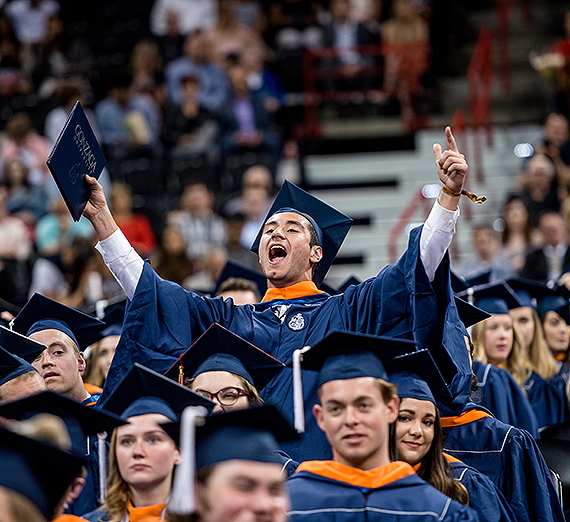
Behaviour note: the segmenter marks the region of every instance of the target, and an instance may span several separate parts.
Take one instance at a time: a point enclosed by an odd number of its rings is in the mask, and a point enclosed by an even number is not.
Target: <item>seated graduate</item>
[[[59,303],[36,292],[30,299],[11,323],[11,328],[15,331],[45,345],[47,347],[32,364],[44,379],[49,390],[59,393],[86,405],[94,405],[98,397],[90,395],[85,388],[82,378],[82,373],[85,369],[85,360],[83,351],[98,338],[99,332],[105,327],[104,323],[86,314]],[[16,353],[25,359],[26,354]]]
[[[515,293],[522,306],[516,308],[512,308],[509,312],[524,341],[528,361],[533,371],[523,386],[537,418],[540,429],[565,422],[570,416],[566,386],[568,378],[568,368],[556,360],[550,351],[544,337],[543,329],[536,310],[537,300],[543,302],[543,307],[557,292],[535,281],[529,281],[518,278],[507,280],[507,284]]]
[[[78,481],[77,488],[70,496],[69,504],[66,508],[66,513],[79,515],[99,505],[102,462],[107,453],[104,447],[104,437],[99,438],[98,434],[105,432],[110,433],[115,427],[124,423],[118,417],[83,405],[65,396],[47,390],[40,393],[20,399],[16,401],[0,405],[0,416],[8,419],[23,420],[41,413],[47,413],[55,416],[62,420],[66,427],[71,441],[71,452],[80,457],[85,459],[86,465],[84,476]]]
[[[441,492],[463,504],[471,506],[477,513],[481,522],[501,521],[506,522],[515,522],[516,518],[502,494],[488,477],[458,460],[443,453],[443,436],[439,413],[436,407],[436,402],[428,384],[414,373],[408,372],[398,372],[389,374],[389,381],[397,386],[397,392],[400,399],[398,416],[394,427],[392,440],[395,445],[397,457],[413,466],[418,475]],[[423,371],[420,366],[414,364],[413,369]]]
[[[524,348],[522,337],[514,324],[508,310],[521,306],[515,295],[504,283],[500,282],[477,286],[471,289],[475,298],[475,306],[492,315],[473,326],[472,335],[474,350],[473,370],[480,385],[475,401],[491,411],[495,417],[506,423],[526,430],[534,436],[538,437],[538,423],[536,416],[524,391],[523,385],[532,373]]]
[[[273,406],[266,405],[242,410],[236,410],[206,417],[203,425],[196,427],[196,447],[194,448],[189,429],[192,420],[184,411],[181,430],[179,422],[164,426],[169,433],[180,433],[183,462],[177,469],[171,499],[167,506],[166,520],[179,522],[187,520],[206,522],[226,522],[230,520],[262,520],[266,522],[285,522],[289,501],[281,461],[278,455],[279,443],[298,438],[296,433]],[[197,474],[194,488],[194,461]]]
[[[444,451],[489,477],[506,499],[515,515],[517,521],[564,521],[562,509],[551,479],[549,469],[532,436],[526,431],[504,423],[494,417],[490,412],[480,405],[469,402],[460,416],[442,416],[441,423],[445,436]],[[485,312],[468,304],[463,310],[461,316],[466,326],[471,326],[485,316]],[[465,343],[472,358],[474,348],[466,329],[464,329]],[[473,394],[477,392],[477,380],[474,373]]]
[[[264,275],[259,272],[228,260],[214,288],[213,295],[217,296],[221,296],[224,300],[231,297],[235,305],[250,304],[258,303],[265,294],[267,290],[267,280]]]
[[[3,522],[46,522],[58,515],[67,492],[70,485],[80,472],[84,464],[84,460],[49,443],[0,427],[0,496],[0,511]],[[54,465],[57,465],[57,472],[54,472]]]
[[[102,405],[102,409],[120,415],[125,424],[115,429],[111,437],[109,457],[109,474],[105,503],[98,509],[81,516],[92,522],[106,521],[111,522],[144,520],[150,522],[162,520],[166,502],[170,495],[173,473],[176,465],[181,462],[177,444],[162,428],[160,424],[179,420],[181,412],[188,406],[197,405],[212,408],[213,404],[203,397],[136,363]]]
[[[303,367],[319,371],[318,378],[320,403],[315,405],[313,410],[319,426],[326,434],[333,451],[333,461],[307,461],[302,463],[288,482],[291,504],[290,518],[292,522],[311,520],[385,521],[390,520],[424,521],[429,520],[478,520],[475,512],[444,495],[419,477],[407,462],[389,462],[389,424],[395,422],[398,414],[398,399],[395,386],[389,382],[381,357],[388,359],[403,346],[409,350],[414,348],[397,339],[377,338],[373,341],[365,336],[346,333],[339,337],[336,331],[303,354]]]
[[[245,408],[261,404],[259,392],[285,367],[282,363],[233,333],[214,322],[165,374],[215,403],[213,413]]]
[[[100,241],[97,248],[129,298],[121,340],[107,379],[108,387],[112,388],[120,377],[135,361],[152,365],[159,372],[166,371],[212,322],[217,322],[288,365],[294,350],[317,342],[334,329],[407,337],[432,350],[437,363],[441,363],[453,391],[449,406],[452,411],[460,411],[468,398],[471,378],[469,362],[464,352],[450,353],[461,339],[449,281],[448,261],[445,253],[454,233],[458,204],[468,167],[448,127],[445,132],[449,150],[442,152],[440,145],[434,146],[437,174],[444,187],[424,227],[412,231],[408,250],[398,262],[385,268],[378,275],[336,296],[330,296],[318,289],[351,225],[351,219],[288,182],[284,184],[252,248],[258,255],[269,289],[261,303],[254,305],[236,306],[229,300],[203,297],[161,279],[135,252],[118,229],[107,205],[102,188],[94,178],[85,177],[91,188],[91,196],[84,213],[92,223]],[[307,430],[303,440],[289,453],[298,460],[330,457],[330,449],[312,417],[307,416]],[[293,422],[291,370],[285,367],[264,392],[263,399],[277,404],[288,420]],[[304,397],[308,415],[317,400],[315,376],[304,371]]]
[[[15,355],[9,351],[10,349],[20,352],[18,348],[21,344],[37,346],[37,353],[40,353],[45,347],[11,331],[1,326],[0,327],[0,404],[16,400],[45,390],[46,386],[45,382],[34,367],[28,362],[22,358]]]

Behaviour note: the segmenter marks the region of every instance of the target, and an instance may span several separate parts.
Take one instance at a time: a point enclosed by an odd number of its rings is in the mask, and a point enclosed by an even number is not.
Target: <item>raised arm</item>
[[[443,152],[440,144],[434,144],[433,148],[438,176],[443,186],[440,194],[425,223],[420,240],[420,257],[430,282],[434,277],[436,271],[452,240],[455,230],[455,226],[459,213],[458,204],[467,174],[468,166],[464,156],[459,153],[455,139],[449,126],[445,130],[448,149]]]
[[[130,244],[117,225],[108,206],[103,189],[96,179],[87,175],[86,180],[91,189],[90,197],[83,214],[92,223],[99,242],[95,247],[101,254],[107,266],[123,289],[128,298],[132,300],[137,285],[143,270],[144,263],[142,259]]]

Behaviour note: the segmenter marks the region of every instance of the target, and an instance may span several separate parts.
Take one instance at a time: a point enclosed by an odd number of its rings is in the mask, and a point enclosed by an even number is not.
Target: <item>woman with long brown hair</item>
[[[438,490],[451,498],[476,510],[480,520],[489,520],[514,521],[515,517],[502,494],[487,477],[460,461],[443,453],[444,438],[439,414],[434,397],[427,383],[411,372],[398,372],[389,376],[390,382],[397,385],[397,391],[400,401],[398,417],[392,432],[392,441],[397,457],[413,466],[419,476]]]

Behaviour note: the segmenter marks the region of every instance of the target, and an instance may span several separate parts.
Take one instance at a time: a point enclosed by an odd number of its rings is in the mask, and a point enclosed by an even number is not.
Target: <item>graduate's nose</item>
[[[276,501],[275,496],[270,494],[271,493],[264,488],[258,488],[257,492],[252,500],[252,511],[258,514],[269,513],[275,509],[275,505]]]
[[[420,423],[417,419],[416,421],[411,421],[409,429],[409,433],[415,436],[420,436],[422,432],[421,425]]]
[[[355,408],[351,407],[346,408],[345,423],[348,425],[353,425],[358,423],[358,417],[357,417]]]
[[[137,440],[133,443],[132,449],[134,458],[135,457],[143,457],[145,454],[144,448],[142,442],[143,441]]]
[[[51,357],[51,354],[48,353],[48,350],[44,350],[44,351],[41,357],[41,366],[45,368],[46,367],[55,365]]]

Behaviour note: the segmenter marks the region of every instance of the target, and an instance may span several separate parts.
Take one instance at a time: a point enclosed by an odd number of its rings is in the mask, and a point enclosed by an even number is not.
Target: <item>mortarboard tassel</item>
[[[184,386],[184,373],[183,366],[181,358],[180,357],[179,364],[179,369],[178,384],[181,384],[179,385]]]
[[[304,406],[302,382],[301,362],[303,353],[310,349],[310,345],[300,349],[298,349],[293,352],[293,389],[294,411],[294,424],[295,430],[299,433],[304,433],[305,429]]]
[[[177,466],[170,498],[167,508],[168,512],[174,515],[191,515],[195,510],[195,500],[194,496],[195,482],[195,429],[197,425],[202,425],[207,414],[206,408],[199,406],[189,406],[182,412],[180,440],[181,463]]]
[[[105,503],[106,493],[107,465],[106,460],[106,443],[107,432],[102,432],[97,434],[98,444],[98,454],[99,476],[99,489],[100,491],[99,496],[100,504]]]

